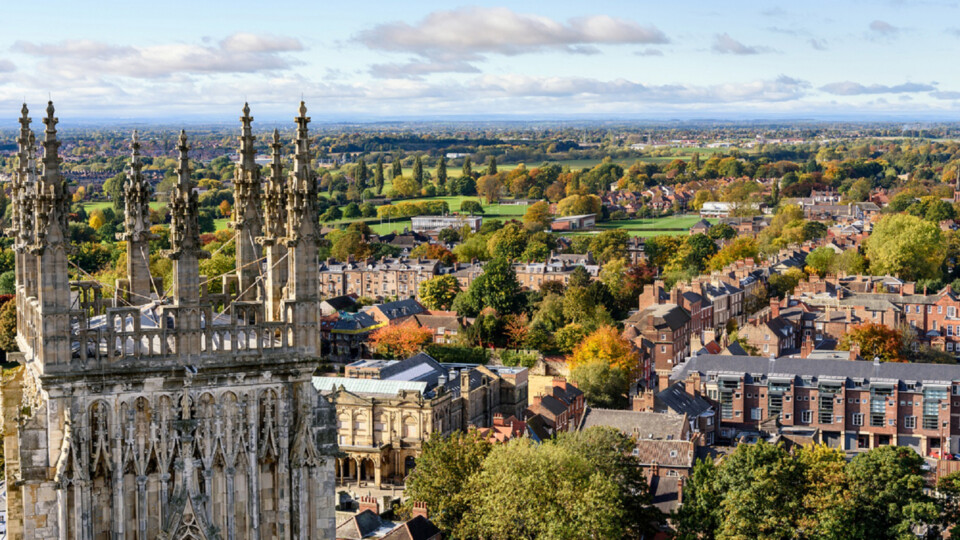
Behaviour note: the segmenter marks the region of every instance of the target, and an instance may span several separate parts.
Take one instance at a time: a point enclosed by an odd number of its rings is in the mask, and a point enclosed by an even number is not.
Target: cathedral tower
[[[2,392],[9,539],[307,540],[335,538],[334,460],[337,454],[334,408],[315,390],[311,380],[318,361],[319,324],[317,299],[315,229],[318,218],[309,182],[297,183],[297,200],[283,199],[299,221],[292,227],[285,212],[270,212],[272,237],[282,227],[282,238],[297,254],[296,286],[278,300],[284,307],[269,315],[262,302],[240,297],[242,290],[207,293],[209,279],[199,272],[202,249],[186,133],[178,138],[177,180],[169,196],[171,249],[163,255],[173,260],[173,286],[165,292],[149,274],[149,188],[140,171],[139,142],[135,134],[125,190],[126,206],[123,235],[131,261],[122,292],[104,298],[100,291],[107,286],[90,280],[71,281],[67,265],[69,192],[59,166],[56,120],[51,103],[44,121],[42,171],[37,173],[32,163],[28,111],[22,111],[13,202],[17,257],[18,353],[9,355],[22,365],[4,375]],[[301,142],[297,180],[316,180],[309,168],[309,147]],[[259,272],[250,286],[263,287]],[[280,177],[278,158],[272,181]],[[141,253],[143,266],[132,256]]]

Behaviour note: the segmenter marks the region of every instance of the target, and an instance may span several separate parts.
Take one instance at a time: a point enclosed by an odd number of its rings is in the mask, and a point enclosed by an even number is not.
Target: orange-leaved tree
[[[389,358],[406,358],[415,354],[423,349],[433,339],[433,332],[429,328],[419,327],[411,319],[401,324],[383,327],[371,333],[368,339],[371,348],[379,355]]]
[[[576,347],[568,360],[571,370],[581,365],[600,362],[608,364],[612,368],[616,368],[630,375],[632,381],[639,369],[639,354],[627,340],[621,337],[616,328],[605,324],[590,334]]]
[[[859,347],[861,357],[868,360],[878,357],[883,362],[901,362],[906,361],[903,354],[904,349],[903,334],[897,330],[881,324],[866,323],[855,326],[844,335],[840,343],[840,350],[850,350],[854,343]]]

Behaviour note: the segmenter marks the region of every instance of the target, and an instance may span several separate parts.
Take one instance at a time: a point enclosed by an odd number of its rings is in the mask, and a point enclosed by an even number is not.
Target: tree
[[[597,260],[602,263],[615,259],[628,257],[627,249],[630,239],[629,233],[623,229],[604,230],[590,240],[590,249]]]
[[[371,249],[363,234],[355,230],[338,231],[329,235],[331,242],[331,256],[341,261],[345,261],[348,257],[352,257],[356,259],[364,259],[371,255]]]
[[[419,288],[419,298],[428,309],[447,310],[452,306],[454,300],[461,289],[458,280],[451,274],[437,276],[420,283]]]
[[[600,215],[602,207],[602,203],[599,197],[595,195],[581,195],[575,194],[564,198],[559,202],[557,207],[559,215],[566,216],[592,214]]]
[[[501,177],[495,174],[490,174],[480,177],[477,181],[477,190],[480,195],[485,198],[488,205],[499,201],[500,195],[503,188],[503,183]]]
[[[483,207],[479,201],[469,200],[463,200],[460,205],[460,211],[467,213],[470,215],[480,215],[484,214]]]
[[[527,235],[523,228],[515,222],[510,222],[492,235],[488,242],[488,250],[491,255],[496,258],[503,258],[512,261],[517,260],[525,250],[527,242]]]
[[[392,161],[392,179],[402,176],[402,154],[397,153],[394,157]]]
[[[725,246],[710,259],[706,267],[711,270],[719,270],[731,263],[747,258],[756,257],[759,253],[757,242],[755,239],[748,237],[738,237]]]
[[[523,217],[523,222],[526,229],[530,231],[539,231],[549,229],[552,221],[549,204],[545,201],[538,201],[529,207],[526,211]]]
[[[229,217],[232,213],[232,207],[231,203],[227,200],[222,200],[218,207],[221,216],[225,217]]]
[[[938,516],[932,500],[924,493],[925,482],[923,468],[925,460],[911,448],[896,446],[881,446],[866,453],[858,454],[846,467],[851,503],[848,508],[849,518],[848,538],[916,538],[911,529],[915,526],[933,522]]]
[[[410,198],[415,197],[419,195],[421,186],[411,177],[399,176],[393,178],[392,185],[392,191],[396,193],[399,197]]]
[[[496,157],[490,156],[488,163],[487,174],[490,175],[494,175],[498,174]]]
[[[8,299],[0,308],[0,350],[7,353],[19,351],[16,341],[17,327],[17,308],[16,301],[12,299]]]
[[[503,258],[499,258],[486,263],[483,273],[472,282],[467,290],[460,293],[454,302],[454,309],[462,316],[476,316],[486,307],[492,308],[501,315],[515,313],[522,307],[523,299],[520,290],[520,285],[510,262]]]
[[[382,155],[378,157],[375,170],[374,182],[377,194],[380,195],[382,192],[385,183],[384,172],[384,164]]]
[[[562,353],[571,353],[588,334],[587,330],[580,323],[569,323],[555,332],[555,343],[558,351]]]
[[[406,480],[405,493],[407,497],[404,509],[411,512],[414,503],[425,503],[430,514],[431,521],[439,528],[449,534],[458,526],[471,505],[474,494],[466,490],[469,480],[480,468],[493,447],[491,443],[480,437],[476,430],[472,430],[467,433],[456,432],[446,437],[435,431],[428,441],[424,442],[420,455],[416,459],[416,467]]]
[[[414,160],[412,174],[413,178],[418,184],[422,185],[423,181],[423,167],[420,154],[417,154]]]
[[[426,242],[415,247],[410,252],[410,257],[417,257],[432,260],[438,260],[442,265],[447,266],[451,265],[456,262],[456,256],[443,245]]]
[[[960,536],[960,472],[954,472],[941,477],[937,483],[937,492],[943,496],[942,506],[943,504],[942,514],[945,525],[949,527],[950,537],[953,538]],[[2,311],[0,311],[0,320],[2,320]]]
[[[98,231],[105,225],[105,221],[103,212],[99,209],[94,209],[90,214],[88,225],[93,229]]]
[[[849,351],[855,343],[859,348],[861,358],[869,360],[877,357],[884,362],[899,362],[904,361],[903,354],[903,337],[899,331],[888,327],[882,324],[866,323],[852,327],[842,338],[838,349]]]
[[[357,218],[361,216],[361,212],[360,207],[356,202],[352,202],[344,208],[342,214],[343,218],[350,219]]]
[[[691,540],[700,538],[709,539],[715,538],[722,519],[720,507],[724,495],[719,485],[719,469],[713,459],[708,458],[696,462],[683,491],[684,500],[674,520],[678,539]]]
[[[818,274],[821,278],[835,269],[836,252],[826,246],[822,246],[815,249],[808,254],[805,261],[807,267],[811,269]]]
[[[462,168],[462,177],[467,178],[472,178],[473,175],[471,161],[468,155],[464,160]]]
[[[437,180],[437,184],[440,188],[444,188],[447,181],[447,164],[445,155],[441,155],[438,162],[436,172]]]
[[[12,295],[16,293],[15,284],[16,276],[14,270],[10,270],[0,274],[0,295]]]
[[[411,319],[398,325],[391,325],[380,328],[370,334],[368,341],[374,351],[385,358],[394,358],[405,359],[421,351],[427,345],[432,342],[433,334],[431,329],[417,326]]]
[[[364,158],[361,155],[358,159],[355,169],[355,179],[357,187],[361,191],[367,187],[368,174],[369,174]]]
[[[729,240],[737,236],[736,230],[728,224],[724,223],[719,223],[712,226],[708,229],[707,235],[712,239],[716,240],[725,239]]]
[[[461,538],[507,538],[524,539],[569,537],[586,538],[622,538],[624,531],[625,509],[611,501],[618,501],[621,488],[614,477],[597,473],[594,463],[572,449],[551,440],[540,445],[527,438],[519,438],[494,447],[483,463],[481,470],[470,479],[467,490],[471,495],[471,502],[453,536]]]
[[[891,214],[883,217],[874,227],[873,231],[865,242],[866,257],[869,261],[871,272],[877,275],[890,274],[906,280],[915,280],[939,277],[940,268],[946,255],[946,251],[938,225],[907,214]]]
[[[630,380],[629,372],[616,368],[603,361],[593,361],[578,365],[571,370],[571,378],[579,389],[584,393],[587,403],[594,407],[618,409],[626,408],[628,404],[627,394],[629,390]]]
[[[611,326],[603,326],[594,331],[575,348],[568,361],[571,368],[593,362],[602,362],[614,368],[621,370],[630,376],[632,381],[639,368],[639,355],[627,339],[622,338],[616,328]]]

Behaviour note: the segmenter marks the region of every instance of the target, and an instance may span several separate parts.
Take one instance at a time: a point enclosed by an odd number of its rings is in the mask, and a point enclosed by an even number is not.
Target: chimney
[[[701,377],[699,371],[693,370],[684,382],[684,390],[690,395],[696,397],[700,395],[701,381]]]
[[[849,359],[854,361],[858,360],[860,353],[860,348],[858,344],[854,342],[850,346],[850,355]]]
[[[801,358],[808,358],[814,349],[814,339],[806,334],[803,338],[800,354]]]
[[[358,513],[361,513],[366,510],[370,510],[375,514],[379,515],[379,504],[375,496],[370,495],[360,496],[359,502]]]
[[[657,385],[658,383],[657,390],[662,391],[666,389],[670,384],[669,377],[669,373],[665,373],[662,375],[657,373]]]
[[[677,501],[678,505],[683,505],[683,495],[684,481],[684,477],[678,477],[677,486]]]
[[[652,476],[657,477],[659,477],[659,467],[658,463],[654,462],[651,466],[651,472]]]
[[[680,291],[679,282],[673,286],[675,287],[670,291],[670,303],[677,305],[682,307],[680,296]]]
[[[771,319],[775,319],[779,317],[780,313],[780,300],[775,297],[770,299],[770,303],[771,313],[770,312]]]
[[[561,376],[555,376],[552,382],[553,386],[559,388],[566,390],[568,384],[565,377]]]
[[[494,413],[493,418],[493,425],[496,426],[505,426],[503,414],[501,413]]]
[[[419,516],[425,518],[423,519],[428,519],[428,513],[427,506],[425,502],[415,502],[413,508],[411,515],[414,518]]]
[[[651,389],[643,390],[632,398],[632,410],[639,412],[654,412],[655,408],[655,392]]]

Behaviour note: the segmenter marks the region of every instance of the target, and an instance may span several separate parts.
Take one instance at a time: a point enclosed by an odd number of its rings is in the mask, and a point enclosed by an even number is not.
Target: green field
[[[652,218],[610,221],[598,223],[597,228],[602,230],[624,229],[632,236],[643,237],[684,234],[690,227],[701,219],[698,215],[680,215],[661,218]],[[715,224],[720,220],[714,219],[707,219],[710,223]],[[591,232],[585,231],[579,234],[592,234]]]
[[[110,201],[98,201],[96,202],[88,202],[83,204],[84,211],[89,214],[92,210],[113,208],[113,203]],[[155,201],[149,203],[151,209],[157,210],[167,205],[166,203]]]

